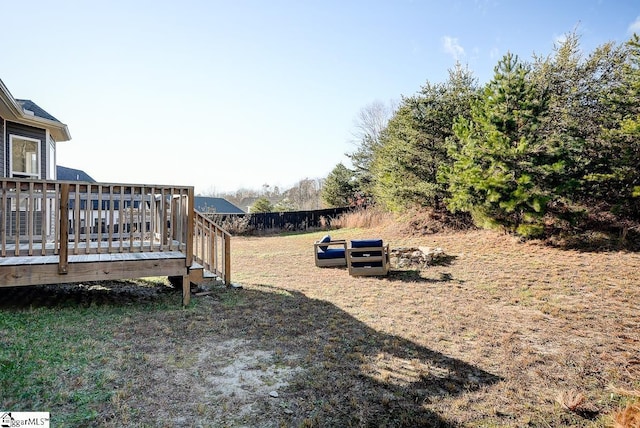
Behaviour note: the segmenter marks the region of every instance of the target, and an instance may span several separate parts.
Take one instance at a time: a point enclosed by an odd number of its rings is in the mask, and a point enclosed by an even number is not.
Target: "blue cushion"
[[[351,240],[351,248],[381,247],[383,246],[383,239],[371,239],[367,240]],[[383,251],[369,251],[367,252],[355,251],[351,253],[355,257],[362,257],[381,256]]]
[[[382,247],[383,245],[383,240],[381,239],[372,239],[368,240],[352,240],[351,243],[351,247],[354,248],[377,247]]]
[[[327,243],[331,241],[331,239],[330,235],[326,235],[318,242],[323,243]],[[323,252],[327,251],[328,247],[329,246],[320,246],[319,249]]]
[[[345,250],[343,249],[327,249],[327,250],[319,252],[318,253],[318,259],[331,259],[344,258],[345,256]]]

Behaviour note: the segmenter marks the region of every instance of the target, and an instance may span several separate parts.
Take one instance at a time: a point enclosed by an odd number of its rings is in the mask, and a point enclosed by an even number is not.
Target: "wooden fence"
[[[240,220],[244,220],[243,227],[248,231],[302,231],[313,230],[325,227],[324,222],[341,214],[351,211],[352,207],[342,207],[338,208],[333,208],[317,210],[282,212],[256,213],[238,214],[206,214],[218,224],[223,225],[236,223]]]

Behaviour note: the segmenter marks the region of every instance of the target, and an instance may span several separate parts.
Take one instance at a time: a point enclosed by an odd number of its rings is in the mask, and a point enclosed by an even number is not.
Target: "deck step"
[[[189,274],[191,282],[196,283],[196,284],[200,282],[205,281],[209,282],[210,281],[215,280],[217,281],[222,279],[214,273],[210,271],[205,269],[203,265],[195,262],[194,261],[189,269]]]
[[[215,279],[220,278],[214,273],[203,269],[203,277],[206,279]]]

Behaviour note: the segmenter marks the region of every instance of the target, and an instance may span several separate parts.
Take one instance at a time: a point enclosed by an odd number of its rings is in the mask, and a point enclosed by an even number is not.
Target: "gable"
[[[39,178],[55,179],[56,175],[56,142],[69,141],[71,137],[67,126],[31,100],[14,98],[0,78],[0,177]]]
[[[67,141],[71,139],[67,125],[59,121],[53,116],[40,107],[31,100],[18,100],[13,97],[0,78],[0,119],[35,128],[46,130],[56,142]]]

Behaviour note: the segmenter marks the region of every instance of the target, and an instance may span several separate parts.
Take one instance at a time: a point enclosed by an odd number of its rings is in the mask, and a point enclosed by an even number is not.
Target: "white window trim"
[[[9,149],[8,153],[9,159],[9,167],[10,177],[14,177],[13,162],[13,140],[15,136],[15,138],[27,141],[36,142],[37,152],[37,156],[38,174],[29,174],[22,172],[14,172],[17,174],[23,176],[28,176],[32,178],[40,178],[42,173],[41,169],[41,140],[23,136],[15,134],[9,134]]]
[[[46,174],[45,176],[47,180],[57,180],[56,161],[56,142],[51,136],[48,130],[46,132],[47,149],[46,160]]]

